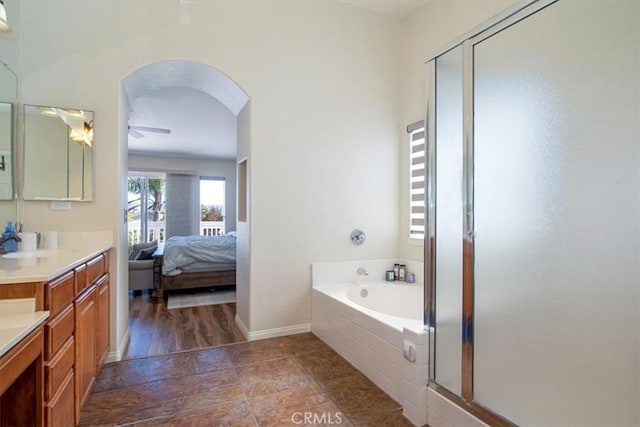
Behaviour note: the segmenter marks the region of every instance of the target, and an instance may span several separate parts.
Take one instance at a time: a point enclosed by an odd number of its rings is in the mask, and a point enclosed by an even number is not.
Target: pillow
[[[153,254],[157,249],[157,245],[150,248],[141,250],[137,257],[134,259],[139,260],[149,260],[153,259]]]
[[[157,247],[157,241],[151,241],[153,242],[148,242],[144,243],[134,244],[128,258],[130,260],[137,260],[140,253],[143,250],[152,248]]]

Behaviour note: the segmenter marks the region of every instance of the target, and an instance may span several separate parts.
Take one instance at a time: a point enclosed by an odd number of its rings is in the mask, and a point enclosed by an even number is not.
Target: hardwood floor
[[[129,343],[122,360],[166,354],[174,352],[222,345],[247,341],[235,323],[235,303],[183,308],[168,310],[165,302],[155,304],[151,302],[150,294],[143,291],[141,295],[129,295],[129,306],[130,318],[129,322],[130,336]]]

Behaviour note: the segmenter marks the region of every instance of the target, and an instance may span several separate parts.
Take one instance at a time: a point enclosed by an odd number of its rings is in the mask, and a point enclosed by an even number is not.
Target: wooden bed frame
[[[221,286],[236,285],[236,270],[210,271],[184,272],[175,276],[166,276],[162,274],[163,253],[154,253],[153,278],[153,291],[151,297],[152,301],[158,303],[164,301],[165,292],[169,290],[177,290],[197,288],[207,288]]]

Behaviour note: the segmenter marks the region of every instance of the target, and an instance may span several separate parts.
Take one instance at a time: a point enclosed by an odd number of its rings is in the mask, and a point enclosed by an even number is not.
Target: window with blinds
[[[424,239],[425,231],[425,219],[426,155],[425,128],[423,121],[408,125],[407,130],[409,137],[410,181],[410,202],[409,237],[413,239]]]

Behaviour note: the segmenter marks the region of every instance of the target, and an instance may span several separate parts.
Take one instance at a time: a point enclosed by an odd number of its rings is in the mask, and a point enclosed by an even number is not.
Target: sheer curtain
[[[196,174],[182,173],[168,173],[166,179],[166,210],[167,214],[166,225],[167,238],[174,236],[182,236],[199,234],[198,231],[198,178]]]

